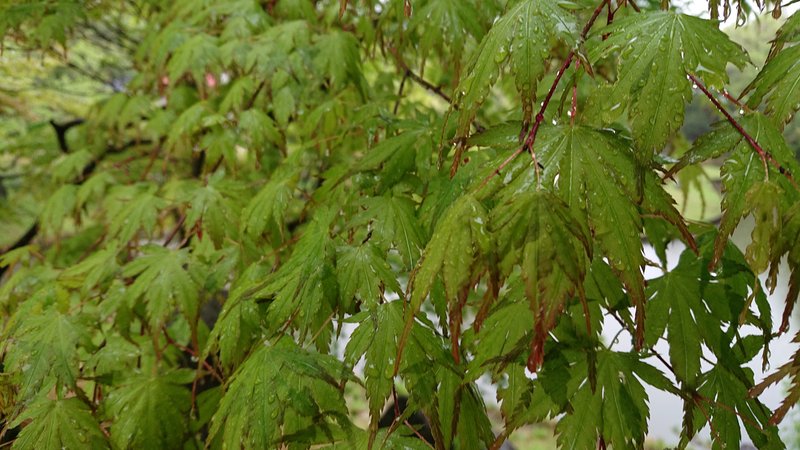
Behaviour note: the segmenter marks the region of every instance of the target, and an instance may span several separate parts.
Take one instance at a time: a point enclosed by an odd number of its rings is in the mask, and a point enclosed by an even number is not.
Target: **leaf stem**
[[[764,167],[766,176],[768,177],[768,162],[781,174],[800,192],[800,188],[790,172],[785,168],[767,151],[763,149],[760,145],[743,127],[721,104],[702,82],[695,76],[691,73],[687,73],[688,78],[700,89],[717,109],[727,120],[742,136],[759,155],[762,160]]]

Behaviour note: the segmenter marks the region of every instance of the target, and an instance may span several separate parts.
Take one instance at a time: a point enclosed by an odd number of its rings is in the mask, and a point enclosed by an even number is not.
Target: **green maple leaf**
[[[776,249],[776,243],[780,230],[780,217],[782,209],[780,203],[784,195],[779,186],[773,182],[763,182],[754,184],[746,194],[744,215],[751,214],[754,218],[755,224],[751,233],[751,240],[746,249],[746,259],[754,273],[762,273],[767,270],[770,262],[770,253]]]
[[[433,136],[430,127],[413,122],[408,129],[397,135],[385,139],[368,151],[364,157],[356,163],[355,170],[364,172],[369,171],[374,173],[379,179],[377,186],[377,191],[382,193],[404,179],[418,167],[417,159],[428,157],[433,150]]]
[[[64,221],[74,213],[76,205],[76,201],[77,185],[66,184],[53,193],[44,205],[40,218],[42,224],[45,229],[51,232],[56,233],[60,231]]]
[[[123,373],[136,367],[138,360],[142,355],[142,350],[136,344],[117,335],[111,335],[106,338],[105,344],[87,361],[87,366],[92,368],[96,375],[114,374],[115,372],[119,372]]]
[[[488,221],[485,209],[474,197],[468,195],[461,198],[450,207],[438,223],[432,238],[426,246],[423,257],[414,275],[410,298],[412,307],[416,312],[431,289],[436,278],[441,276],[448,299],[455,300],[461,291],[476,275],[479,257],[488,253],[491,239],[486,225]]]
[[[786,448],[779,439],[777,426],[769,421],[770,417],[768,408],[756,398],[752,398],[748,391],[748,386],[740,379],[721,366],[717,366],[701,376],[705,380],[699,391],[703,397],[717,402],[709,406],[711,423],[715,431],[712,435],[712,448],[716,450],[733,447],[738,447],[742,437],[741,431],[742,425],[757,448],[770,449],[782,449]],[[752,387],[752,373],[750,376],[748,384]]]
[[[693,387],[700,372],[701,345],[702,338],[696,315],[705,313],[702,298],[701,278],[703,271],[702,262],[693,258],[691,254],[684,254],[678,266],[664,275],[651,281],[650,286],[652,296],[647,306],[649,321],[649,327],[646,334],[646,343],[654,346],[666,328],[669,345],[670,360],[674,368],[677,379]]]
[[[165,323],[175,310],[181,311],[190,321],[197,316],[199,304],[198,290],[200,289],[199,276],[193,272],[193,265],[187,249],[177,250],[172,250],[157,246],[149,246],[143,255],[127,264],[123,269],[122,274],[127,277],[137,276],[135,280],[128,290],[127,295],[131,303],[144,299],[145,307],[151,326],[158,328]]]
[[[424,4],[419,10],[414,12],[408,26],[410,30],[420,33],[418,40],[423,59],[433,49],[442,49],[447,46],[451,46],[456,53],[463,48],[466,41],[469,36],[479,39],[484,33],[484,27],[481,21],[481,14],[473,3],[456,0],[433,0]]]
[[[567,299],[581,287],[592,253],[592,248],[588,227],[574,215],[567,204],[553,194],[540,190],[518,194],[513,200],[496,207],[492,214],[491,225],[496,231],[501,270],[508,276],[515,265],[519,264],[534,317],[534,337],[532,342],[529,369],[534,370],[541,364],[544,353],[544,343],[559,317]]]
[[[745,91],[752,92],[747,102],[749,107],[756,108],[766,99],[766,113],[774,117],[776,121],[783,129],[783,125],[789,123],[794,115],[800,108],[800,45],[795,45],[781,51],[765,65]]]
[[[37,311],[38,307],[27,311],[27,316],[19,324],[18,328],[14,333],[14,339],[5,360],[6,365],[10,370],[20,374],[21,380],[20,398],[29,399],[43,388],[50,388],[54,382],[58,390],[63,386],[74,388],[78,379],[80,358],[79,347],[92,348],[89,331],[82,316],[62,313],[52,306],[44,311]]]
[[[50,400],[46,398],[41,398],[27,408],[11,425],[15,427],[25,423],[19,435],[13,443],[13,448],[23,450],[43,450],[82,449],[106,449],[110,447],[89,407],[77,398]]]
[[[644,280],[640,269],[644,262],[640,234],[642,227],[641,217],[636,204],[630,201],[637,196],[635,165],[629,143],[611,132],[581,127],[548,127],[542,127],[541,140],[537,140],[537,154],[545,168],[541,179],[544,185],[555,185],[556,192],[561,196],[580,220],[587,220],[595,241],[626,288],[637,311],[637,323],[641,332],[644,324]]]
[[[242,362],[261,331],[261,313],[252,292],[257,291],[260,284],[269,273],[269,268],[261,264],[254,264],[249,267],[236,279],[231,288],[230,293],[209,336],[204,354],[207,355],[218,350],[220,361],[226,368],[230,369]]]
[[[498,387],[498,400],[502,401],[500,409],[506,424],[507,431],[511,431],[519,426],[516,422],[517,418],[521,416],[524,409],[530,402],[530,395],[533,383],[526,375],[524,366],[520,364],[511,364],[504,368],[504,371],[507,376],[505,382]]]
[[[520,94],[523,105],[524,120],[529,123],[532,115],[538,83],[544,75],[551,45],[551,40],[557,39],[571,47],[572,41],[570,34],[576,27],[573,15],[558,3],[547,0],[523,0],[514,6],[495,23],[483,39],[470,61],[467,72],[456,89],[455,103],[460,110],[457,135],[466,136],[477,111],[488,95],[491,87],[495,84],[501,68],[510,60],[511,70],[514,75],[516,87]]]
[[[361,57],[359,50],[359,43],[353,34],[335,30],[321,36],[315,45],[316,49],[316,56],[313,63],[321,73],[329,77],[330,83],[333,87],[342,88],[348,81],[354,84],[364,100],[368,97],[367,89],[368,85],[362,72]]]
[[[161,375],[139,375],[133,376],[124,381],[109,393],[105,401],[113,423],[111,427],[111,439],[117,448],[180,448],[186,440],[189,411],[191,407],[191,392],[186,385],[191,383],[195,375],[194,371],[185,369]]]
[[[273,119],[263,111],[259,109],[253,108],[242,112],[239,116],[239,130],[244,136],[244,142],[254,147],[258,147],[271,144],[280,145],[283,139]]]
[[[800,294],[800,245],[797,244],[800,242],[800,203],[796,203],[785,214],[780,228],[780,232],[777,236],[775,246],[772,252],[770,276],[768,280],[768,286],[775,286],[781,259],[785,254],[791,273],[789,280],[789,287],[786,298],[786,308],[784,311],[784,325],[788,324],[789,319],[794,307]]]
[[[746,87],[741,96],[751,93],[747,103],[751,108],[756,108],[766,99],[766,113],[773,116],[782,129],[784,124],[789,123],[794,115],[800,108],[800,44],[800,14],[795,13],[784,23],[778,31],[771,50],[765,65],[752,82]],[[786,49],[786,44],[794,44]]]
[[[397,277],[386,260],[386,256],[376,247],[368,242],[356,246],[342,246],[337,248],[337,277],[344,309],[349,310],[353,299],[357,298],[367,307],[374,305],[382,298],[384,289],[387,289],[398,294],[402,294],[402,289],[397,281]]]
[[[708,133],[700,137],[693,146],[669,172],[674,173],[691,164],[695,164],[730,153],[721,170],[724,195],[722,201],[723,216],[721,220],[712,263],[716,264],[721,257],[729,238],[743,217],[752,214],[760,216],[762,224],[768,222],[765,212],[769,216],[769,205],[751,201],[760,196],[779,211],[785,211],[799,198],[796,190],[782,174],[769,161],[765,164],[757,152],[738,130],[724,123],[720,123]],[[741,118],[741,124],[746,132],[785,169],[792,173],[797,173],[799,167],[777,126],[765,116],[759,113],[753,113]],[[753,232],[756,239],[748,246],[749,260],[759,268],[764,268],[763,251],[764,242],[774,239],[774,230],[768,223],[766,227],[757,227]],[[776,197],[764,190],[784,192],[786,196]]]
[[[602,397],[597,393],[593,393],[589,382],[587,380],[570,401],[572,408],[572,414],[567,414],[563,416],[556,426],[559,448],[575,450],[594,450],[597,445],[598,431],[601,427],[602,409]]]
[[[417,263],[425,241],[424,233],[416,216],[414,203],[406,197],[385,195],[366,199],[363,204],[367,209],[355,216],[351,225],[356,226],[372,223],[373,238],[381,248],[387,250],[393,247],[400,253],[407,267],[412,267]]]
[[[483,370],[483,365],[497,361],[504,361],[504,357],[513,356],[515,351],[522,343],[522,339],[527,336],[534,321],[534,315],[530,306],[530,301],[525,301],[525,285],[520,279],[519,275],[515,275],[506,282],[507,291],[501,291],[501,301],[494,305],[488,316],[483,322],[475,338],[475,357],[469,365],[477,372]]]
[[[363,355],[366,361],[364,372],[370,415],[370,429],[372,433],[376,433],[379,419],[385,402],[391,393],[393,387],[394,361],[396,357],[401,334],[404,326],[402,302],[396,301],[377,305],[368,312],[360,314],[360,324],[352,334],[345,351],[345,361],[349,364],[354,366]]]
[[[189,71],[196,82],[200,83],[204,81],[204,75],[219,59],[219,51],[217,38],[203,33],[198,33],[187,39],[176,49],[170,58],[167,67],[167,72],[170,79],[177,80],[185,73]]]
[[[295,246],[294,251],[287,261],[267,279],[267,285],[254,296],[264,298],[274,298],[268,309],[268,320],[272,329],[276,330],[291,321],[294,327],[300,330],[301,337],[305,337],[308,333],[316,333],[334,311],[338,296],[338,286],[333,261],[335,251],[328,230],[328,222],[324,219],[315,219],[304,232],[303,236]]]
[[[602,352],[598,357],[599,362],[597,378],[598,390],[602,389],[603,398],[602,413],[602,432],[607,442],[616,448],[642,448],[647,431],[647,424],[649,416],[648,396],[643,386],[635,375],[635,364],[638,360],[638,355],[609,352]]]
[[[242,216],[243,231],[250,236],[258,236],[267,231],[274,236],[283,237],[285,232],[283,223],[289,204],[293,197],[294,185],[293,177],[287,177],[273,176],[271,180],[263,186],[256,196],[254,196],[243,211]]]
[[[281,442],[304,438],[302,433],[317,430],[331,433],[348,422],[346,418],[348,413],[337,378],[345,374],[344,369],[333,357],[303,350],[290,340],[283,338],[273,345],[266,343],[260,346],[244,363],[232,377],[212,419],[209,443],[218,435],[224,447],[231,448],[278,448]]]
[[[376,447],[370,443],[378,442],[381,443],[380,449],[391,450],[430,450],[430,444],[412,435],[404,435],[402,427],[389,434],[389,428],[378,430],[374,437],[369,433],[359,429],[354,430],[354,435],[349,439],[340,441],[329,446],[318,447],[331,450],[369,450]]]
[[[188,205],[185,222],[189,228],[198,225],[202,225],[202,230],[207,232],[210,238],[219,246],[225,237],[235,235],[231,231],[231,227],[237,227],[237,220],[242,207],[239,203],[240,185],[226,180],[220,172],[210,177],[206,185],[192,185],[185,194]],[[253,228],[260,228],[260,223]],[[258,234],[255,230],[251,230],[254,234]]]
[[[109,237],[115,237],[122,242],[129,242],[141,228],[148,233],[152,232],[155,226],[159,210],[165,206],[166,202],[155,195],[155,187],[143,184],[138,186],[125,186],[111,192],[106,199],[107,211],[107,216],[111,218],[109,229]]]
[[[670,137],[683,123],[685,105],[692,97],[691,81],[687,79],[687,72],[696,75],[707,84],[721,89],[728,80],[726,68],[729,61],[742,69],[749,61],[743,49],[728,38],[726,34],[719,30],[716,22],[669,11],[658,11],[632,15],[618,20],[597,32],[609,38],[598,42],[591,50],[591,59],[595,60],[615,50],[620,50],[619,72],[615,83],[606,89],[601,89],[593,99],[598,102],[605,120],[610,123],[623,111],[622,105],[630,104],[629,115],[635,140],[643,161],[649,161],[654,153],[660,151]]]
[[[649,411],[647,403],[648,397],[644,387],[637,377],[642,366],[637,355],[607,351],[597,353],[596,386],[584,379],[574,379],[581,383],[569,401],[570,408],[568,413],[560,420],[556,428],[560,447],[574,449],[596,449],[598,436],[602,436],[606,443],[616,448],[642,448],[646,434]]]
[[[62,272],[59,276],[60,281],[71,286],[82,287],[84,293],[98,285],[109,280],[118,270],[117,255],[120,249],[113,244],[106,248],[95,252],[82,261],[73,265]]]

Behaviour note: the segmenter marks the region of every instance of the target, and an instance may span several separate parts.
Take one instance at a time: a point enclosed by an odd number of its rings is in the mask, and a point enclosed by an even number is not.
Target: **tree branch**
[[[66,133],[69,129],[82,124],[86,121],[83,119],[76,119],[62,124],[59,124],[52,120],[49,121],[50,125],[54,128],[59,147],[62,153],[69,153],[68,145],[66,139]]]
[[[98,163],[107,155],[121,152],[135,145],[145,145],[151,142],[148,140],[134,140],[126,143],[118,147],[109,147],[102,153],[87,164],[82,170],[80,175],[74,182],[79,185],[82,184],[96,168]],[[10,251],[15,250],[28,245],[34,240],[40,230],[38,218],[29,228],[26,233],[1,253],[6,253]],[[0,279],[1,279],[10,266],[2,266],[0,269]]]
[[[535,122],[528,133],[524,141],[523,145],[510,156],[496,169],[488,176],[486,177],[478,188],[478,190],[482,189],[492,178],[500,174],[503,169],[520,154],[528,149],[535,161],[535,156],[533,148],[539,128],[544,119],[544,113],[550,102],[561,79],[575,56],[575,50],[571,50],[562,64],[535,118]],[[587,23],[585,25],[580,36],[581,40],[585,39],[589,31],[599,16],[603,9],[611,0],[602,0]],[[538,163],[536,166],[538,171]]]
[[[690,73],[686,75],[706,96],[716,108],[727,120],[742,136],[759,155],[765,167],[765,171],[768,175],[768,162],[782,175],[800,192],[800,188],[789,170],[784,167],[767,151],[763,149],[760,145],[743,127],[721,104],[716,98],[700,80]],[[673,175],[670,170],[667,175]]]
[[[453,109],[458,110],[458,105],[454,103],[449,95],[443,91],[441,87],[433,84],[422,77],[409,68],[409,67],[397,50],[390,46],[389,51],[394,57],[397,64],[403,73],[404,77],[410,79],[425,89],[446,101]],[[478,132],[484,131],[486,128],[477,122],[473,121],[474,126]]]

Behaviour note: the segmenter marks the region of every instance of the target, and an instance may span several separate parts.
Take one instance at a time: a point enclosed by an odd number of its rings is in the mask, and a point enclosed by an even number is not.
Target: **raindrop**
[[[695,83],[693,83],[692,88],[696,90],[698,87],[699,86]]]
[[[552,125],[557,125],[558,123],[556,119],[553,119],[552,121]]]
[[[740,116],[743,116],[745,113],[744,109],[740,108],[738,112]]]

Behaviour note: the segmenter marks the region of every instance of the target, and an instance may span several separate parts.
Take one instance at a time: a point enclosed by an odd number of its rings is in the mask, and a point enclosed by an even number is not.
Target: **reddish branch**
[[[716,98],[700,80],[692,74],[687,74],[690,80],[701,90],[717,109],[727,120],[742,136],[759,155],[765,167],[765,171],[768,176],[768,162],[781,174],[799,191],[800,188],[789,170],[785,168],[767,151],[763,149],[760,145],[743,127],[721,104]]]
[[[417,74],[412,71],[398,51],[398,50],[390,46],[389,51],[393,56],[398,66],[406,77],[410,78],[415,82],[427,90],[435,94],[452,105],[452,100],[450,96],[443,91],[440,87],[434,85]]]
[[[220,373],[217,372],[214,367],[210,365],[207,361],[201,358],[197,351],[193,349],[183,345],[175,341],[167,332],[166,328],[162,328],[163,333],[167,341],[167,343],[173,346],[179,350],[190,355],[192,357],[197,359],[198,361],[209,373],[211,375],[220,382],[224,384],[224,380]]]
[[[484,179],[478,189],[482,188],[494,177],[500,174],[503,169],[520,154],[526,150],[530,152],[535,162],[535,155],[533,148],[539,128],[544,120],[544,113],[550,102],[561,79],[575,56],[575,51],[571,50],[562,64],[535,118],[535,122],[529,131],[522,146],[511,155],[497,168],[488,176]],[[584,27],[580,35],[581,39],[585,39],[589,31],[601,13],[603,9],[611,0],[603,0],[594,11],[591,17]],[[534,163],[536,166],[538,171],[538,165]]]
[[[723,89],[722,94],[723,96],[733,104],[741,109],[741,110],[746,111],[750,111],[750,110],[747,106],[743,104],[737,99],[731,95],[727,89]]]

